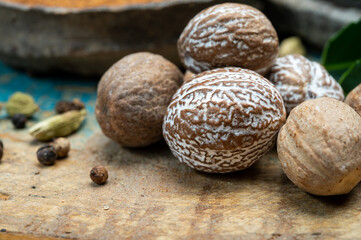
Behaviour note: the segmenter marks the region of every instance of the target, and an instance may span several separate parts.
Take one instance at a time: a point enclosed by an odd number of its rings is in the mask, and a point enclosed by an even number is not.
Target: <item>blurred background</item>
[[[210,0],[91,0],[86,1],[52,0],[0,0],[0,61],[14,67],[34,74],[61,73],[77,75],[98,77],[111,65],[125,55],[139,51],[148,51],[160,54],[179,65],[176,47],[176,41],[188,21],[201,10],[215,4],[228,1]],[[266,14],[275,27],[281,40],[288,36],[295,35],[301,37],[309,50],[319,53],[328,38],[344,26],[361,18],[361,1],[353,0],[247,0],[245,1],[229,1],[249,4],[259,9]]]

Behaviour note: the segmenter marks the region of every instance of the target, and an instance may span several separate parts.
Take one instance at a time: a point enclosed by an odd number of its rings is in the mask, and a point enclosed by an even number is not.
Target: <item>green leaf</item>
[[[359,59],[353,63],[341,77],[340,76],[339,82],[346,93],[350,92],[352,90],[358,85],[361,83],[361,59]]]
[[[349,25],[342,29],[328,40],[323,50],[322,57],[322,65],[324,65],[327,70],[332,70],[345,69],[353,65],[356,60],[361,58],[361,18],[358,22],[349,24]]]

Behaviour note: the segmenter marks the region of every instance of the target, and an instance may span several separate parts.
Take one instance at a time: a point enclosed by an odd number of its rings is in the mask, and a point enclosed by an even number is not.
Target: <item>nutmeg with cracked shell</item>
[[[280,131],[277,144],[278,156],[283,170],[290,180],[301,189],[307,192],[317,195],[336,195],[349,193],[358,183],[361,179],[361,117],[348,105],[340,101],[330,98],[325,97],[304,102],[292,110],[285,124]]]
[[[116,62],[103,76],[98,86],[98,94],[96,104],[96,117],[101,128],[104,134],[121,145],[131,147],[140,147],[150,145],[162,139],[162,121],[168,105],[173,95],[182,83],[183,79],[183,75],[177,67],[166,59],[159,55],[145,52],[140,52],[129,55]]]
[[[301,55],[296,54],[292,54],[283,57],[277,58],[275,63],[272,67],[267,76],[269,80],[273,83],[280,92],[283,98],[286,110],[288,114],[295,107],[306,100],[324,97],[328,97],[343,101],[344,95],[342,88],[334,78],[327,72],[325,68],[318,63],[309,60]]]
[[[238,68],[221,68],[207,71],[197,75],[190,81],[186,83],[175,93],[165,116],[163,126],[163,135],[174,156],[181,162],[199,171],[218,173],[225,173],[244,169],[250,166],[264,155],[274,145],[278,131],[285,121],[286,114],[281,95],[275,87],[270,82],[254,71]]]
[[[181,61],[186,68],[192,72],[197,73],[216,68],[223,67],[240,67],[250,69],[264,75],[274,63],[278,53],[278,38],[275,30],[271,23],[264,14],[257,9],[247,5],[234,3],[224,3],[207,8],[196,15],[187,25],[180,36],[178,43],[178,51]]]
[[[345,100],[345,103],[349,105],[360,115],[361,115],[361,84],[360,84],[350,92],[347,96]]]

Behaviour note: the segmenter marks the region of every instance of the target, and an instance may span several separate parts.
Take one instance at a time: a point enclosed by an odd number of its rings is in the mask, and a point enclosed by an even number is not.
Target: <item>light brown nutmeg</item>
[[[330,98],[318,98],[320,99],[309,100],[301,104],[292,110],[285,124],[281,129],[278,138],[278,146],[277,144],[278,155],[282,168],[290,180],[300,188],[307,192],[317,195],[336,195],[349,193],[358,183],[361,179],[361,118],[353,109],[343,102]]]
[[[169,103],[173,95],[183,82],[183,75],[177,67],[166,59],[159,55],[145,52],[141,52],[126,56],[113,65],[103,76],[98,86],[98,92],[95,111],[98,122],[104,134],[121,145],[129,147],[140,147],[152,144],[162,139],[162,126],[163,118]]]
[[[53,141],[52,145],[54,148],[58,158],[63,158],[67,157],[71,147],[70,144],[69,140],[65,138],[61,137],[62,138],[58,138]]]
[[[250,69],[264,75],[273,64],[278,54],[278,38],[275,30],[271,23],[264,14],[255,8],[247,5],[234,3],[225,3],[210,7],[200,12],[191,20],[183,31],[178,41],[178,51],[181,61],[186,68],[192,72],[197,73],[216,68],[223,67],[240,67]]]
[[[360,84],[350,92],[347,96],[345,100],[345,103],[349,105],[361,116],[361,84]]]
[[[316,62],[313,62],[302,56],[297,54],[293,54],[283,57],[277,58],[275,63],[269,72],[267,77],[276,87],[282,95],[288,115],[292,109],[301,103],[307,100],[323,97],[328,97],[343,101],[344,95],[342,88],[334,78],[327,72],[323,66]]]
[[[272,148],[275,142],[278,131],[285,121],[286,114],[281,95],[271,83],[260,75],[253,71],[239,68],[220,68],[201,73],[194,77],[190,82],[183,84],[173,97],[164,119],[163,128],[163,135],[174,156],[181,162],[199,171],[218,173],[225,173],[244,169],[250,166]]]

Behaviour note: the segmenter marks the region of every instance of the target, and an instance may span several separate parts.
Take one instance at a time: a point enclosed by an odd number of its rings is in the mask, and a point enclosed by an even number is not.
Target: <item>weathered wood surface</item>
[[[199,173],[183,165],[174,159],[164,142],[142,149],[128,149],[120,147],[99,133],[94,134],[84,145],[73,149],[69,158],[59,161],[53,167],[43,167],[37,161],[34,154],[38,146],[24,131],[16,134],[0,134],[6,147],[5,155],[0,166],[1,177],[0,192],[0,228],[10,233],[83,239],[116,239],[121,238],[144,239],[162,238],[223,239],[235,238],[254,239],[356,239],[361,237],[361,207],[360,203],[361,191],[360,185],[348,196],[328,197],[316,197],[303,192],[293,185],[282,172],[275,152],[270,153],[248,170],[222,175]],[[108,167],[110,177],[107,185],[99,186],[92,183],[88,175],[91,167],[98,164]],[[76,134],[69,139],[76,141]],[[1,233],[0,238],[4,237],[8,233]]]
[[[42,166],[37,162],[35,154],[41,143],[35,141],[27,134],[27,130],[14,130],[4,111],[0,114],[0,138],[4,141],[5,151],[0,167],[0,239],[21,240],[51,240],[57,238],[96,239],[248,239],[361,239],[361,188],[360,184],[350,195],[333,197],[316,197],[303,192],[293,185],[282,172],[275,151],[269,154],[249,169],[231,174],[218,175],[197,172],[179,163],[172,155],[164,142],[142,149],[128,149],[120,147],[103,136],[100,132],[93,113],[94,109],[96,82],[58,79],[34,79],[5,67],[0,62],[0,101],[4,102],[12,92],[19,90],[31,93],[36,99],[42,109],[29,124],[30,126],[40,119],[52,114],[51,110],[58,99],[71,99],[78,96],[85,102],[89,113],[85,125],[69,138],[73,148],[68,158],[57,162],[55,166],[47,167]],[[89,177],[89,172],[93,165],[104,164],[109,170],[109,182],[103,186],[98,186],[92,183]]]

